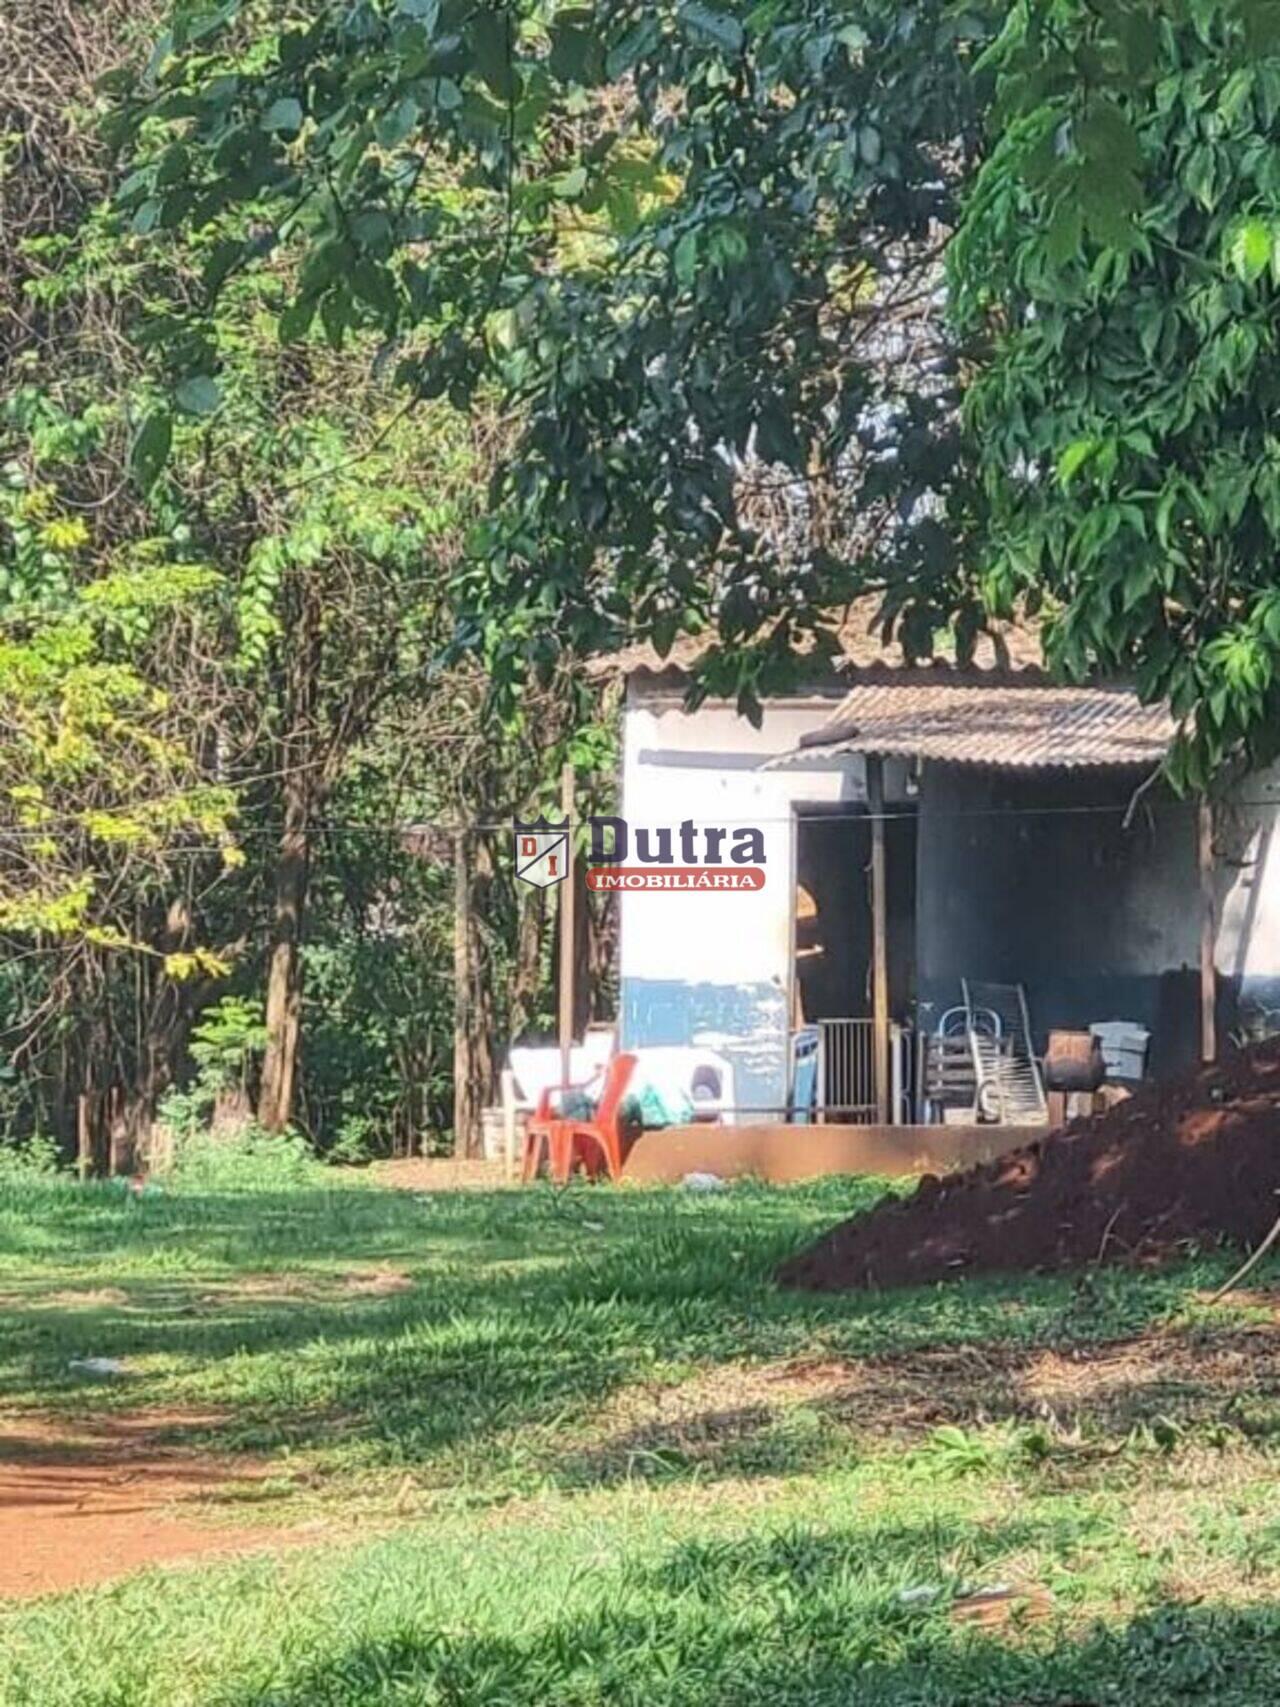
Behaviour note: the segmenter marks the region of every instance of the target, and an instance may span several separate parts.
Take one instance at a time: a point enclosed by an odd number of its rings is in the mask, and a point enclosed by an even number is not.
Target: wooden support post
[[[1202,796],[1199,803],[1198,822],[1198,859],[1201,895],[1200,973],[1201,1055],[1203,1063],[1211,1063],[1217,1059],[1216,1017],[1216,913],[1214,871],[1214,817],[1212,804],[1208,796]]]
[[[889,1057],[890,1027],[887,952],[887,904],[883,758],[870,754],[866,760],[867,795],[871,824],[872,983],[874,1034],[874,1075],[878,1124],[887,1124],[890,1117],[890,1074]]]
[[[574,773],[571,765],[567,764],[562,769],[561,812],[568,825],[565,861],[567,870],[559,888],[559,1041],[561,1061],[561,1086],[566,1089],[571,1083],[571,1053],[573,1041],[575,1002],[575,922]]]

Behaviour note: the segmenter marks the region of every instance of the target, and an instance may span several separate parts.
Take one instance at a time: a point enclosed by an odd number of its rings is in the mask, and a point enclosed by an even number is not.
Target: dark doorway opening
[[[844,803],[832,807],[809,805],[797,807],[793,1023],[799,1027],[825,1020],[866,1018],[872,1014],[873,927],[871,889],[871,820],[865,807]],[[890,1013],[899,1020],[908,1017],[915,993],[916,815],[913,804],[890,804],[885,821],[886,933]]]

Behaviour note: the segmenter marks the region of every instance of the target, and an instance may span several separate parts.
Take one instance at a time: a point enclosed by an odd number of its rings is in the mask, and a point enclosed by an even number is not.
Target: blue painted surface
[[[728,1058],[734,1066],[735,1100],[739,1109],[760,1110],[760,1118],[777,1117],[786,1108],[788,1031],[786,993],[771,981],[736,984],[631,978],[623,977],[621,985],[620,1021],[622,1049],[698,1045],[716,1050]]]
[[[792,1041],[793,1056],[791,1101],[789,1117],[794,1124],[809,1124],[813,1122],[817,1088],[818,1048],[819,1036],[817,1026],[806,1026],[796,1033]]]

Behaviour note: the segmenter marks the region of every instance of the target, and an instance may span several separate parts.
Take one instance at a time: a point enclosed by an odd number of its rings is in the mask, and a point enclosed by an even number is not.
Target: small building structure
[[[793,693],[769,701],[756,727],[726,701],[686,707],[695,643],[682,643],[667,659],[639,648],[612,661],[624,677],[621,812],[631,826],[753,827],[760,832],[766,883],[758,893],[625,892],[620,899],[620,1047],[695,1046],[717,1050],[733,1064],[737,1121],[779,1122],[793,1115],[796,1041],[815,1026],[882,1021],[907,1035],[930,1031],[962,998],[962,980],[1023,986],[1038,1048],[1050,1031],[1121,1019],[1150,1032],[1149,1071],[1162,1075],[1195,1060],[1209,1037],[1266,1028],[1280,1003],[1280,856],[1273,837],[1280,779],[1250,777],[1220,809],[1208,837],[1198,802],[1176,799],[1156,778],[1174,728],[1164,707],[1143,705],[1126,685],[1063,686],[1045,675],[1034,631],[983,637],[973,663],[915,665],[881,642],[865,605],[845,625],[839,657],[805,672]],[[844,1119],[909,1118],[910,1049],[875,1074],[850,1057]]]

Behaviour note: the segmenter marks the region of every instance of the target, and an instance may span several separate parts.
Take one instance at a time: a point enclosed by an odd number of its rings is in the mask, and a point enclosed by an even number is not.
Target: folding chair
[[[1020,984],[1003,984],[965,980],[961,980],[969,1037],[977,1080],[976,1113],[1003,1125],[1041,1125],[1048,1121],[1048,1105],[1038,1060],[1034,1053],[1024,987]],[[995,1016],[996,1028],[994,1036],[987,1016]]]

